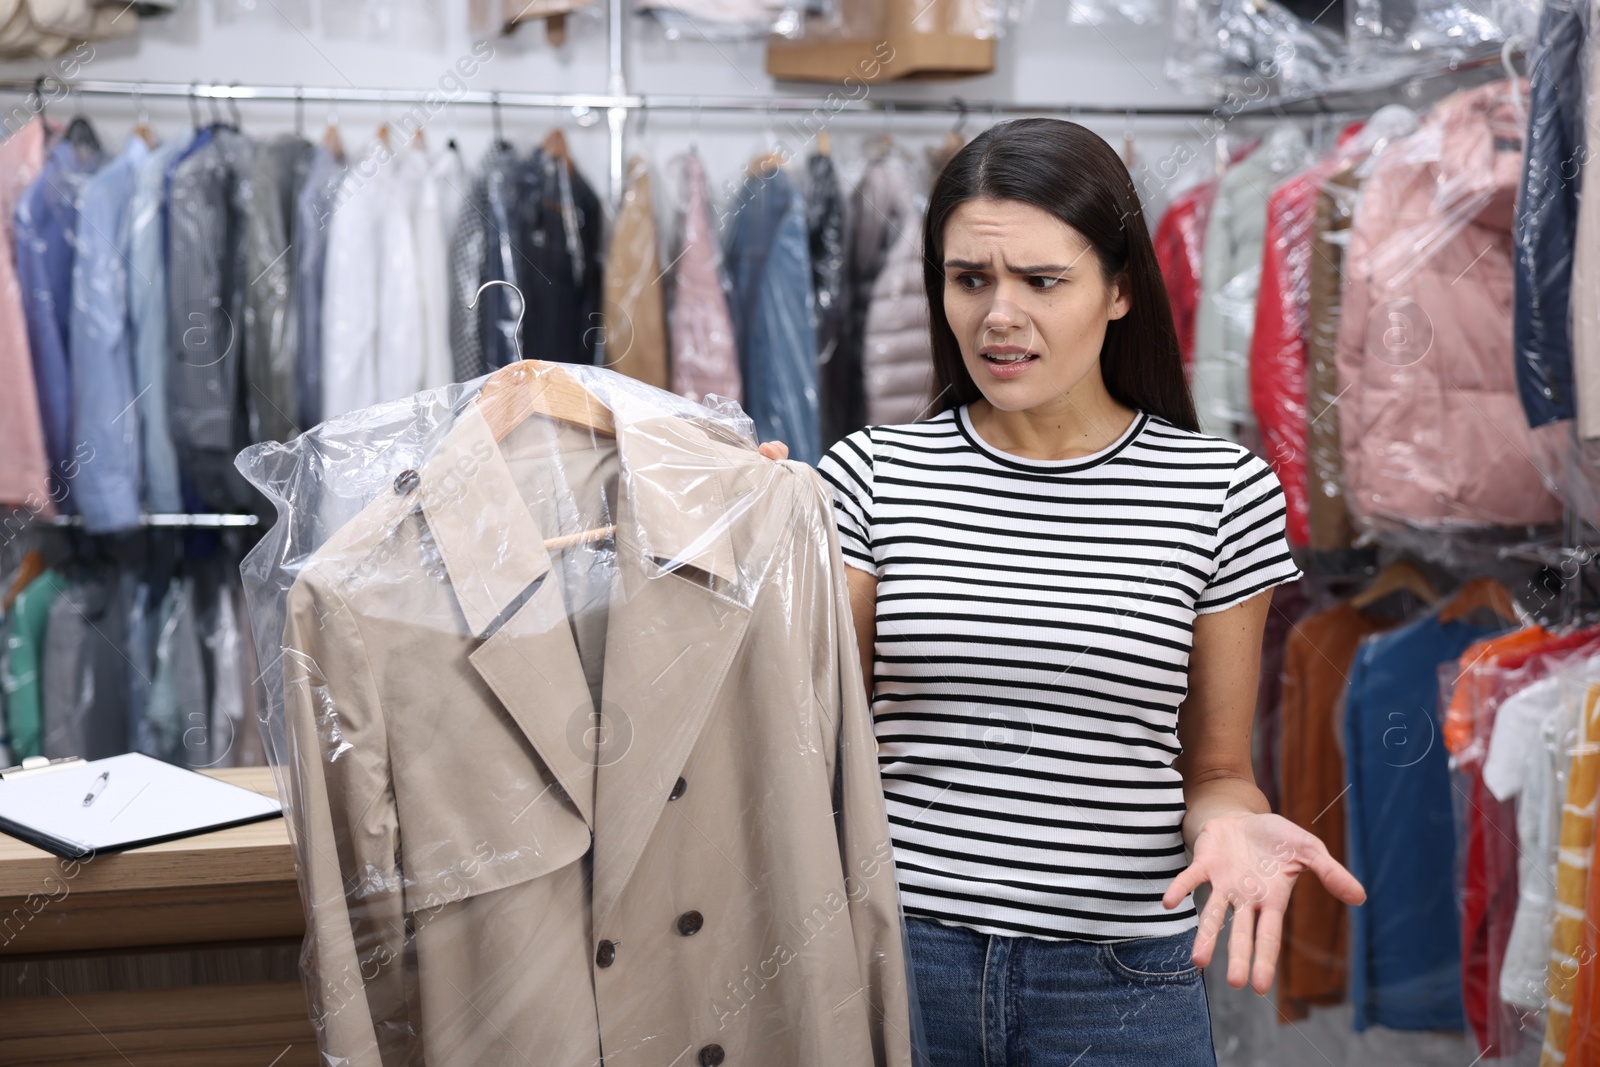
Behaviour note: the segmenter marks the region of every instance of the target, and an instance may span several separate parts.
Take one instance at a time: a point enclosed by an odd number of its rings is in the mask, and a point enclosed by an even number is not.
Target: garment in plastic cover
[[[1388,62],[1409,65],[1436,65],[1442,61],[1465,58],[1517,36],[1531,41],[1542,5],[1538,0],[1346,0],[1346,34],[1354,61],[1368,68]]]
[[[1266,223],[1261,255],[1261,281],[1248,353],[1250,402],[1259,428],[1262,450],[1285,489],[1288,532],[1290,543],[1301,548],[1309,543],[1309,500],[1306,458],[1309,420],[1306,409],[1308,369],[1307,344],[1310,328],[1318,198],[1323,184],[1333,176],[1416,130],[1417,114],[1400,105],[1388,105],[1346,131],[1334,151],[1273,189],[1266,203]]]
[[[828,492],[809,466],[758,456],[749,420],[730,405],[714,411],[600,368],[522,362],[487,377],[337,417],[288,442],[249,447],[237,464],[278,507],[279,519],[241,566],[269,693],[266,735],[296,854],[308,919],[302,966],[325,1064],[540,1065],[910,1065],[915,1031],[898,897],[874,743]]]
[[[1600,635],[1588,630],[1555,637],[1535,626],[1464,653],[1449,712],[1469,721],[1470,731],[1457,727],[1452,743],[1459,840],[1469,843],[1464,865],[1458,872],[1458,896],[1463,908],[1464,989],[1468,1020],[1479,1033],[1480,1046],[1493,1045],[1502,1055],[1514,1052],[1530,1021],[1524,1016],[1545,1006],[1537,991],[1548,963],[1560,804],[1556,802],[1551,820],[1552,781],[1563,776],[1571,754],[1550,750],[1547,738],[1569,733],[1577,719],[1571,682],[1593,674]],[[1543,931],[1542,943],[1534,947],[1535,931]]]
[[[672,171],[678,178],[676,241],[671,267],[668,318],[671,357],[669,361],[672,392],[696,401],[713,394],[739,402],[742,390],[738,358],[723,269],[721,248],[710,206],[705,169],[698,152],[692,151],[676,159]]]
[[[1222,175],[1209,217],[1203,246],[1200,298],[1196,314],[1192,380],[1195,406],[1202,430],[1256,448],[1259,438],[1250,395],[1250,349],[1262,272],[1262,250],[1265,237],[1268,195],[1277,184],[1313,161],[1306,138],[1299,128],[1287,124],[1274,128],[1258,149],[1231,167]]]
[[[943,0],[931,3],[926,0],[841,0],[821,6],[793,1],[789,5],[804,17],[777,29],[788,38],[872,40],[878,44],[874,50],[892,77],[898,44],[912,44],[917,36],[993,39],[1003,36],[1007,25],[1018,21],[1029,7],[1027,0]],[[856,77],[870,81],[877,75],[859,68]]]
[[[1571,308],[1574,246],[1588,136],[1585,130],[1585,43],[1588,35],[1589,3],[1552,0],[1541,13],[1538,46],[1529,59],[1529,118],[1526,151],[1513,234],[1516,243],[1514,335],[1519,389],[1530,426],[1573,418],[1576,410],[1572,367]]]
[[[821,458],[817,352],[805,200],[784,169],[775,168],[747,177],[737,193],[737,204],[725,249],[730,288],[729,306],[739,355],[743,402],[763,440],[784,440],[797,460],[814,464]]]
[[[1269,96],[1310,94],[1339,88],[1349,76],[1349,58],[1341,37],[1326,27],[1304,20],[1274,0],[1175,0],[1171,16],[1172,31],[1164,66],[1165,77],[1188,93],[1224,98],[1224,111],[1232,111]]]
[[[653,16],[660,24],[668,39],[732,40],[761,38],[770,33],[793,36],[809,9],[817,14],[826,11],[830,5],[800,0],[637,0],[634,10]]]
[[[1522,121],[1504,81],[1454,93],[1429,112],[1418,130],[1381,155],[1363,184],[1346,251],[1336,354],[1345,503],[1357,524],[1409,524],[1427,527],[1514,526],[1553,522],[1562,505],[1552,492],[1567,449],[1564,435],[1530,431],[1517,394],[1512,353],[1512,214],[1521,168]]]
[[[1117,21],[1125,21],[1141,26],[1155,22],[1165,15],[1169,8],[1157,0],[1069,0],[1066,6],[1066,18],[1070,25],[1098,26]]]
[[[1500,973],[1499,994],[1503,1003],[1527,1013],[1544,1012],[1548,1006],[1550,991],[1547,969],[1555,922],[1561,822],[1570,768],[1587,688],[1600,677],[1600,662],[1590,660],[1529,685],[1508,697],[1496,718],[1484,768],[1485,784],[1499,800],[1515,801],[1519,859],[1516,907]]]
[[[312,21],[311,0],[212,0],[212,14],[218,23],[231,23],[249,19],[276,19],[281,18],[302,29],[309,29]]]
[[[668,349],[662,277],[650,167],[640,155],[629,159],[623,197],[610,233],[602,284],[603,351],[607,367],[658,388],[668,387]]]

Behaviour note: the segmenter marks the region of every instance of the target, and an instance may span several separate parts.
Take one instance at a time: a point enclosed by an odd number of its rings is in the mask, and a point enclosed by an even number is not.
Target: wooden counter
[[[317,1063],[316,1047],[300,982],[290,966],[304,931],[303,915],[284,820],[271,820],[83,861],[64,860],[0,834],[0,974],[0,1065],[72,1064],[76,1067],[136,1064],[278,1067]],[[275,980],[184,984],[162,977],[159,988],[130,988],[129,975],[149,972],[250,974],[234,957],[260,968],[265,957],[275,960]],[[208,773],[267,795],[276,795],[268,768],[236,768]]]

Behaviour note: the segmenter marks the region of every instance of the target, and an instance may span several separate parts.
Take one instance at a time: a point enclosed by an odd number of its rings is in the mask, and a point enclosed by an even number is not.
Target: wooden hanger
[[[339,131],[337,119],[330,115],[330,120],[325,129],[322,139],[322,146],[338,161],[342,163],[345,159],[345,153]]]
[[[1492,578],[1485,577],[1472,580],[1451,596],[1438,615],[1439,622],[1444,623],[1458,620],[1480,609],[1487,609],[1508,622],[1520,624],[1524,621],[1523,615],[1506,587]]]
[[[514,328],[518,360],[491,374],[475,399],[495,440],[500,441],[532,415],[541,415],[605,436],[616,436],[612,412],[562,365],[521,358],[521,330],[525,305],[519,288],[504,280],[491,280],[480,286],[467,308],[474,310],[485,289],[501,284],[512,290],[518,297],[518,317]],[[547,552],[601,540],[615,535],[615,524],[545,540]]]
[[[483,293],[492,286],[506,286],[518,298],[518,313],[513,332],[517,361],[493,373],[485,383],[477,399],[495,439],[500,440],[532,414],[542,414],[576,426],[610,436],[616,435],[611,411],[561,365],[522,358],[521,341],[525,305],[520,289],[505,280],[490,280],[481,285],[468,305],[474,311]]]
[[[501,440],[530,416],[539,414],[606,436],[616,436],[612,413],[561,365],[537,360],[520,360],[497,371],[488,378],[478,395],[477,402],[496,441]]]
[[[817,151],[820,155],[827,156],[831,155],[831,140],[828,131],[825,129],[818,133],[817,140]]]
[[[159,138],[149,121],[149,116],[144,103],[142,82],[140,86],[136,91],[136,101],[137,113],[136,122],[131,132],[140,138],[148,148],[156,148],[159,144]]]
[[[774,151],[767,151],[753,158],[748,165],[748,173],[750,177],[759,178],[781,169],[783,162],[781,153]]]
[[[1400,592],[1408,592],[1424,603],[1430,605],[1438,601],[1439,595],[1422,571],[1410,562],[1402,560],[1385,567],[1365,588],[1350,599],[1351,605],[1359,610],[1364,610],[1390,595]]]
[[[542,151],[548,156],[565,164],[570,168],[572,164],[568,145],[561,129],[557,128],[548,131],[541,144]]]

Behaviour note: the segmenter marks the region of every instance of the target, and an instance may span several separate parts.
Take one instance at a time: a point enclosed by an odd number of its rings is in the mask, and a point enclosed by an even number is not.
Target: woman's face
[[[969,374],[993,408],[1008,411],[1031,410],[1066,396],[1086,380],[1098,381],[1098,359],[1108,322],[1128,313],[1129,298],[1105,279],[1093,249],[1079,233],[1042,208],[1012,200],[974,199],[961,203],[947,221],[944,237],[944,308]]]

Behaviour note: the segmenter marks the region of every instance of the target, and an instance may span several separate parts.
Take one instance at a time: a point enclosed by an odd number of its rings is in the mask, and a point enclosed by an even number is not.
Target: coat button
[[[394,482],[394,489],[397,494],[403,495],[415,489],[421,480],[417,470],[407,469],[397,476]]]
[[[605,968],[611,966],[615,958],[615,944],[610,940],[601,940],[598,945],[596,956],[596,962],[599,967]]]
[[[716,1044],[710,1044],[700,1049],[698,1057],[699,1064],[703,1067],[716,1067],[724,1062],[725,1055],[723,1048]]]
[[[691,910],[680,915],[677,920],[677,928],[679,933],[684,936],[690,936],[698,932],[703,927],[703,915],[697,911]]]
[[[667,799],[670,801],[675,800],[682,796],[686,790],[687,784],[685,779],[682,776],[678,777],[671,790]]]

